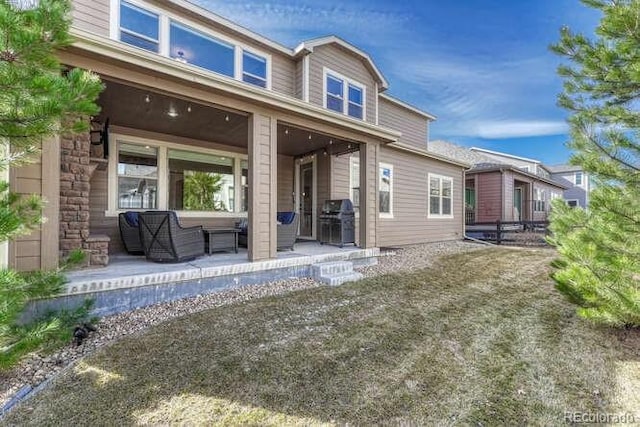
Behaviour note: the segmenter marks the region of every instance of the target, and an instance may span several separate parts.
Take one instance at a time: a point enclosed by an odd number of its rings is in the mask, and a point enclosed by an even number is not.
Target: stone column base
[[[92,234],[83,242],[83,249],[88,257],[87,262],[89,266],[107,266],[109,262],[109,251],[108,253],[110,238],[108,235]]]

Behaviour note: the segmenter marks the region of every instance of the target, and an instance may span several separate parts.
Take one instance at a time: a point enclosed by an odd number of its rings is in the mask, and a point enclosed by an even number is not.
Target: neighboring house
[[[466,171],[465,190],[466,222],[523,221],[537,221],[546,220],[550,209],[551,200],[562,197],[562,193],[566,186],[551,179],[549,170],[538,161],[477,148],[468,149],[445,141],[429,141],[429,150],[440,155],[471,164],[471,168]]]
[[[564,184],[568,187],[564,192],[563,196],[569,206],[587,208],[589,203],[589,194],[593,186],[589,176],[580,166],[567,165],[548,166],[553,179]]]
[[[185,225],[230,226],[241,217],[248,217],[248,257],[250,261],[276,258],[276,212],[294,210],[301,215],[299,238],[314,239],[318,236],[318,217],[324,200],[351,197],[358,207],[357,243],[364,248],[463,238],[463,201],[465,163],[443,157],[427,150],[428,126],[435,117],[384,93],[390,85],[369,55],[334,35],[307,41],[292,50],[184,0],[74,0],[72,20],[73,46],[58,53],[63,65],[93,70],[107,85],[98,101],[102,113],[92,121],[92,133],[72,138],[60,136],[45,142],[40,163],[12,170],[11,185],[16,192],[42,194],[48,202],[44,215],[49,219],[38,232],[10,243],[9,265],[24,270],[56,267],[59,258],[74,249],[99,249],[115,253],[123,250],[118,230],[117,214],[127,210],[175,210]],[[220,188],[211,211],[192,210],[184,198],[187,180],[206,181],[202,173],[215,176]]]

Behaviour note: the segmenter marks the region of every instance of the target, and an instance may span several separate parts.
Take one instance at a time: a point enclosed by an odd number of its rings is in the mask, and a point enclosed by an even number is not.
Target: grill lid
[[[340,214],[353,214],[354,212],[353,205],[350,199],[335,199],[331,200],[325,200],[322,211],[323,214],[335,215]]]

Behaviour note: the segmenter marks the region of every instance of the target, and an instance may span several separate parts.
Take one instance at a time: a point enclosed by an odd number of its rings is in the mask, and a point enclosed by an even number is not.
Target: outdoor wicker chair
[[[204,240],[202,226],[186,227],[180,226],[176,213],[172,211],[147,211],[139,214],[140,236],[144,252],[148,260],[156,262],[181,262],[194,259],[199,256],[204,255]]]
[[[277,250],[293,250],[297,236],[299,217],[295,212],[277,212]],[[248,221],[244,219],[235,223],[236,228],[240,229],[238,237],[238,246],[248,247]]]
[[[138,212],[130,211],[119,214],[119,227],[121,239],[128,254],[135,255],[140,255],[144,254],[143,248],[140,239],[140,234]]]
[[[277,250],[284,250],[288,249],[292,251],[294,250],[294,246],[297,236],[299,217],[295,212],[277,212],[277,219],[279,223],[277,226]]]

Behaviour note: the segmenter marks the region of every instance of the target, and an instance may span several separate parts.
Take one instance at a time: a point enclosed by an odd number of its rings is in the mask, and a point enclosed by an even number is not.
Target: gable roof
[[[582,172],[583,170],[581,166],[573,165],[561,164],[563,165],[555,165],[547,167],[548,170],[552,173],[573,172]]]
[[[428,142],[428,150],[443,156],[467,163],[473,165],[466,173],[478,173],[508,170],[523,175],[534,178],[540,181],[562,188],[567,188],[566,185],[555,180],[546,178],[519,168],[505,161],[501,162],[483,153],[484,152],[489,152],[489,150],[477,149],[469,149],[450,142],[438,140]],[[512,158],[523,159],[516,156],[506,155],[506,157]]]
[[[478,152],[472,151],[469,149],[450,142],[439,140],[435,140],[431,141],[428,141],[427,146],[428,150],[443,156],[472,165],[489,164],[497,165],[498,164],[507,164],[505,163],[496,161],[495,159]]]
[[[314,48],[316,47],[334,43],[351,52],[363,59],[365,64],[378,80],[381,90],[386,90],[389,85],[386,79],[375,64],[370,56],[365,52],[353,45],[334,35],[330,35],[328,36],[322,37],[302,42],[293,50],[294,56],[298,56],[313,52]]]
[[[542,163],[538,160],[517,156],[501,152],[494,151],[480,148],[476,147],[471,147],[470,150],[493,155],[510,158],[518,160],[539,164]]]
[[[429,113],[396,98],[385,93],[380,93],[378,96],[383,99],[403,108],[413,112],[427,119],[428,120],[433,121],[437,119],[437,117]]]

